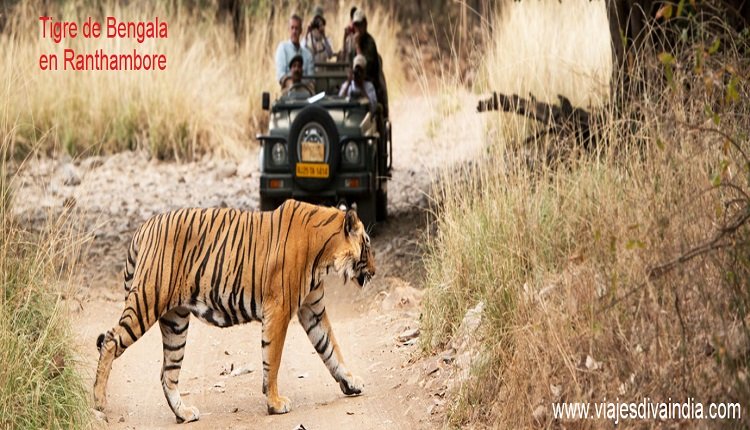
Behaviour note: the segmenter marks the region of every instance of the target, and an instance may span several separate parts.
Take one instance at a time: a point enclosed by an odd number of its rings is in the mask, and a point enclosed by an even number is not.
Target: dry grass
[[[128,52],[135,48],[142,53],[164,53],[167,57],[168,70],[151,72],[73,71],[39,71],[38,56],[44,52],[62,53],[62,47],[40,37],[39,12],[33,2],[23,3],[13,16],[8,31],[0,35],[0,58],[4,65],[0,69],[1,97],[7,101],[6,124],[16,124],[16,129],[0,128],[0,136],[10,135],[12,155],[23,155],[32,150],[40,140],[45,142],[41,150],[49,153],[63,151],[73,154],[109,153],[130,149],[144,149],[159,157],[191,158],[198,154],[212,152],[243,156],[255,143],[253,136],[264,128],[267,119],[260,107],[261,91],[276,92],[273,58],[277,43],[288,38],[289,9],[277,9],[269,21],[270,9],[262,5],[245,14],[245,43],[237,47],[229,22],[217,22],[213,8],[190,9],[178,2],[158,2],[136,1],[126,3],[109,1],[94,8],[85,2],[65,2],[50,6],[50,14],[57,20],[74,20],[80,23],[88,16],[115,16],[121,21],[151,21],[156,15],[169,23],[169,38],[148,41],[142,44],[130,40],[78,38],[63,44],[80,52],[92,53],[100,48],[109,53]],[[371,12],[371,30],[376,37],[393,88],[397,92],[402,82],[396,38],[398,27],[388,13],[375,6]],[[329,24],[328,31],[337,50],[342,27]],[[347,8],[336,15],[339,23],[349,14]]]
[[[719,26],[688,20],[692,36],[672,49],[677,64],[671,84],[664,79],[664,68],[652,50],[639,54],[637,71],[646,78],[641,89],[618,110],[604,104],[607,68],[594,60],[610,61],[607,53],[577,50],[589,40],[606,39],[606,23],[590,22],[583,11],[601,2],[522,2],[509,5],[523,11],[525,29],[514,28],[512,11],[498,36],[488,47],[487,75],[490,89],[522,94],[532,91],[541,99],[563,94],[580,104],[600,106],[601,139],[595,151],[585,151],[571,137],[546,140],[529,149],[518,146],[530,127],[523,121],[499,114],[490,121],[488,157],[461,172],[463,181],[451,176],[440,182],[435,235],[430,238],[426,263],[429,289],[424,307],[424,347],[431,351],[444,347],[468,308],[483,300],[486,306],[480,333],[484,341],[472,378],[460,388],[448,417],[452,425],[504,428],[567,426],[595,428],[608,424],[602,421],[555,421],[552,416],[551,402],[620,400],[638,402],[647,397],[655,401],[684,400],[749,403],[747,305],[750,299],[748,227],[739,228],[719,249],[686,261],[661,276],[648,277],[649,269],[672,260],[721,233],[722,227],[750,210],[748,166],[750,107],[747,82],[738,78],[737,70],[747,70],[748,41],[723,33],[721,50],[708,54]],[[516,34],[535,34],[545,31],[554,51]],[[576,17],[576,31],[564,31],[557,27],[559,16]],[[626,421],[625,426],[668,425],[673,422]],[[742,421],[715,421],[716,426],[747,426],[746,412]],[[550,147],[565,148],[564,158],[548,159]],[[578,63],[562,59],[564,52],[577,52]]]
[[[9,140],[1,140],[0,145],[0,212],[0,364],[0,428],[26,429],[53,428],[88,428],[91,422],[88,392],[78,371],[78,356],[74,348],[67,306],[61,297],[69,296],[74,287],[70,283],[72,269],[81,240],[64,227],[64,219],[48,226],[41,232],[31,233],[15,223],[13,218],[11,189],[14,175],[8,171],[4,156],[9,148]]]

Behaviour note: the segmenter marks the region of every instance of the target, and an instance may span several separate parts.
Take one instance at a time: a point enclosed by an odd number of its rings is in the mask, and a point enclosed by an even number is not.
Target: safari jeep
[[[308,77],[308,82],[314,82],[315,94],[306,86],[296,85],[271,104],[269,93],[263,93],[263,110],[270,110],[268,133],[256,136],[261,145],[260,158],[260,205],[262,210],[274,209],[288,197],[320,204],[356,203],[358,214],[368,228],[387,217],[387,181],[391,176],[392,150],[390,122],[379,113],[370,115],[367,96],[347,98],[338,96],[339,89],[346,79],[346,63],[324,63],[316,65],[315,77]]]

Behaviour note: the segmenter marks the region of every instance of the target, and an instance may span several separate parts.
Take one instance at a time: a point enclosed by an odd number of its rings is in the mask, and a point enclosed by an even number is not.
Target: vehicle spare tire
[[[310,191],[320,191],[327,187],[333,180],[340,161],[341,152],[338,132],[335,123],[329,113],[319,106],[311,105],[300,110],[291,125],[289,137],[289,159],[293,178],[300,188]],[[312,159],[303,159],[301,155],[303,142],[310,148],[322,143],[324,147],[324,154],[321,156],[313,151],[312,165],[324,163],[328,165],[328,177],[322,177],[297,176],[297,164],[301,162],[310,163]]]

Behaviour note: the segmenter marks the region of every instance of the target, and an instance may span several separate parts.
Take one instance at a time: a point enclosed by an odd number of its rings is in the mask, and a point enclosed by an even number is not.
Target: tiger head
[[[343,240],[344,244],[342,251],[336,254],[334,266],[344,275],[344,281],[353,280],[357,282],[361,288],[375,275],[375,264],[369,237],[362,222],[357,215],[356,209],[348,209],[345,214],[343,225]]]

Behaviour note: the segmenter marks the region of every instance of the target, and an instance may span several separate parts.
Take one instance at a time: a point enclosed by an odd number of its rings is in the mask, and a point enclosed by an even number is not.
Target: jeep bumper
[[[375,191],[375,185],[373,175],[368,172],[338,172],[336,176],[333,180],[325,189],[318,191],[308,191],[301,188],[294,182],[291,174],[287,173],[262,173],[260,177],[260,192],[261,196],[266,197],[283,199],[290,198],[303,198],[307,197],[336,199],[341,197],[367,195]]]

